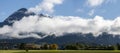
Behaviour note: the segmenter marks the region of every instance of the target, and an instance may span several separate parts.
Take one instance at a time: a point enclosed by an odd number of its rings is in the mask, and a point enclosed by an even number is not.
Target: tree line
[[[13,48],[19,50],[120,50],[120,44],[118,43],[114,45],[104,45],[100,44],[102,45],[93,44],[89,44],[77,43],[61,44],[63,45],[53,44],[47,44],[49,43],[42,44],[28,43],[24,43],[14,44],[8,45],[11,43],[6,44],[8,43],[0,43],[0,49],[13,49]],[[9,48],[10,46],[11,48]],[[12,46],[14,47],[11,47]]]

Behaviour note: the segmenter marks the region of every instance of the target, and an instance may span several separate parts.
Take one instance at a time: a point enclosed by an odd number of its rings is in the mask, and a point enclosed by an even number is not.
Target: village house
[[[37,50],[41,49],[41,45],[29,43],[28,42],[25,46],[25,49],[39,49]]]

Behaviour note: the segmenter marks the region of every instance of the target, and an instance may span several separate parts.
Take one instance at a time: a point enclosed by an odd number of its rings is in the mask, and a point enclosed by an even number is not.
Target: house
[[[34,44],[30,43],[28,43],[25,45],[25,49],[41,49],[41,45]]]

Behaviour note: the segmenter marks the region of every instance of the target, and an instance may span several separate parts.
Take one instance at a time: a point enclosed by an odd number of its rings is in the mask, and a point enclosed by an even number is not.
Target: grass
[[[120,53],[120,51],[118,50],[30,50],[27,52],[24,50],[0,50],[0,53]]]

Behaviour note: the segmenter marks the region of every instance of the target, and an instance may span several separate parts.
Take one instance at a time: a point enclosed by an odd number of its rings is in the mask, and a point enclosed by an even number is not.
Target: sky
[[[15,20],[9,20],[10,23],[13,22],[13,24],[12,26],[6,25],[0,28],[0,33],[1,37],[6,37],[4,38],[10,37],[21,38],[32,37],[39,38],[43,38],[49,35],[50,34],[56,34],[56,36],[60,36],[64,34],[65,33],[93,33],[94,36],[98,36],[103,32],[108,32],[109,34],[120,35],[120,8],[119,4],[120,0],[10,0],[1,0],[0,5],[1,5],[0,12],[0,20],[1,22],[7,18],[10,15],[16,11],[21,8],[26,8],[29,10],[25,13],[29,13],[33,12],[37,14],[35,16],[31,15],[27,17],[24,17],[20,20],[19,21]],[[47,34],[43,37],[35,33],[40,33]],[[41,13],[42,13],[46,15],[46,17],[39,16],[37,15]],[[47,17],[47,15],[50,15],[52,18]],[[19,34],[23,34],[22,36]]]
[[[120,16],[120,5],[119,7],[120,3],[119,4],[120,0],[65,0],[61,3],[63,4],[61,4],[54,6],[54,12],[50,13],[48,13],[52,16],[56,15],[69,16],[77,16],[85,18],[94,18],[96,15],[104,17],[104,19],[115,19],[115,18]],[[0,0],[0,22],[4,21],[7,17],[16,11],[21,8],[26,8],[28,9],[37,5],[43,1],[41,0]],[[43,12],[38,12],[41,13],[45,13]]]

